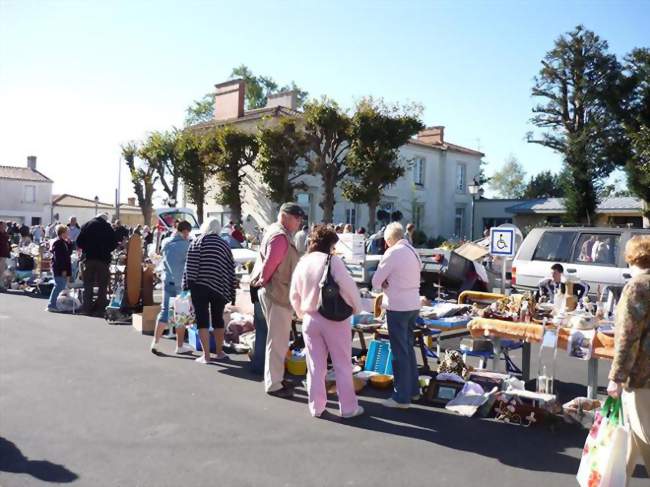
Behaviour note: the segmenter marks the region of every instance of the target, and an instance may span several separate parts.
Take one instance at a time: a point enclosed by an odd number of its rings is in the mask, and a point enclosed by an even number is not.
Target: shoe
[[[157,356],[161,354],[157,347],[158,344],[154,342],[152,342],[150,346],[150,352]]]
[[[364,414],[365,410],[362,406],[358,406],[354,412],[347,414],[341,414],[342,418],[348,419],[356,417],[361,415]]]
[[[210,360],[206,360],[203,354],[201,356],[195,359],[195,362],[201,364],[209,364],[211,363]]]
[[[221,354],[215,354],[215,360],[224,360],[229,358],[227,354],[223,352],[219,353]]]
[[[270,391],[266,394],[276,397],[285,399],[289,399],[293,397],[294,393],[294,392],[293,388],[283,387],[281,389],[274,391]]]
[[[59,309],[55,308],[46,307],[44,311],[53,313],[57,313],[59,311],[57,310]]]
[[[390,408],[404,409],[408,409],[410,406],[410,404],[403,403],[399,403],[395,401],[392,397],[382,402],[382,406]]]
[[[181,347],[176,346],[175,353],[178,354],[183,354],[187,353],[192,352],[195,350],[188,346],[183,344]]]
[[[413,395],[411,398],[412,401],[417,401],[421,399],[421,395],[419,394],[415,394],[417,395]]]

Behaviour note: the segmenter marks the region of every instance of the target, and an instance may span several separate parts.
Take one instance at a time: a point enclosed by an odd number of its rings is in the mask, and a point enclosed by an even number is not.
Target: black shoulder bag
[[[324,272],[320,284],[320,292],[318,312],[324,317],[332,321],[343,321],[347,319],[352,315],[353,311],[352,307],[344,300],[340,294],[340,290],[339,286],[332,277],[330,265],[331,263],[331,255],[328,256]]]

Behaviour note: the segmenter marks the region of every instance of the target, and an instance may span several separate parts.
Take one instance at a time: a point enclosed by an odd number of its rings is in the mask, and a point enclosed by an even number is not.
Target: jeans
[[[415,354],[413,333],[419,310],[409,311],[394,311],[388,310],[386,315],[392,355],[392,362],[394,378],[394,392],[392,397],[397,403],[409,404],[412,397],[420,394],[418,368]]]
[[[171,299],[179,295],[180,290],[176,287],[174,283],[164,283],[163,290],[161,309],[156,322],[167,324],[169,321],[170,303]]]
[[[254,348],[251,363],[251,371],[256,374],[263,375],[264,373],[264,369],[266,350],[267,333],[268,333],[266,320],[264,316],[261,303],[259,301],[254,304],[254,316],[255,338]]]
[[[48,303],[48,309],[57,309],[56,303],[59,295],[66,287],[67,283],[67,278],[62,276],[54,276],[54,280],[55,284],[51,292],[50,297]]]

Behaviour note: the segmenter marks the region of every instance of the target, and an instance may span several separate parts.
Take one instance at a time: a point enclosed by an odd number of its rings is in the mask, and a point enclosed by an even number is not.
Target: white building
[[[74,216],[81,225],[93,218],[100,212],[104,212],[109,214],[109,219],[112,220],[117,217],[116,205],[68,194],[53,195],[52,206],[52,212],[53,220],[66,223]],[[135,203],[135,198],[129,198],[129,202],[120,204],[120,219],[122,223],[129,226],[133,226],[145,223],[140,208]]]
[[[379,208],[393,212],[399,210],[403,216],[402,223],[412,222],[429,237],[468,237],[470,233],[471,196],[468,191],[468,185],[479,174],[481,158],[485,155],[480,152],[447,142],[444,137],[444,126],[426,128],[400,150],[401,159],[407,168],[405,175],[386,191]],[[296,109],[296,96],[291,92],[270,97],[266,108],[244,111],[244,84],[240,79],[216,85],[215,120],[194,127],[198,130],[205,130],[217,125],[228,124],[236,125],[243,130],[255,130],[260,122],[271,123],[284,116],[301,116]],[[247,173],[246,184],[242,189],[242,217],[247,231],[254,226],[265,227],[276,218],[277,207],[266,198],[264,187],[254,170]],[[344,199],[337,190],[334,212],[334,223],[351,223],[356,227],[368,227],[369,214],[367,205],[355,204]],[[319,176],[306,176],[304,180],[309,189],[296,195],[296,200],[305,210],[311,222],[321,222],[323,213],[319,205],[322,197],[322,184]],[[204,210],[206,217],[215,216],[225,223],[230,219],[229,209],[212,203],[210,197]]]
[[[54,182],[36,169],[37,160],[36,156],[28,156],[26,167],[0,166],[0,220],[15,221],[29,225],[46,224],[50,222],[51,213],[52,186]]]

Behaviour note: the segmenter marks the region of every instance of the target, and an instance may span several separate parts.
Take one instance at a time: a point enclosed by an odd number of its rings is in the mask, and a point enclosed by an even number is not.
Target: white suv
[[[631,276],[624,258],[624,248],[628,240],[636,235],[650,235],[650,229],[586,227],[566,227],[560,228],[545,227],[532,229],[522,243],[512,264],[512,287],[520,291],[536,289],[540,280],[550,276],[550,267],[555,263],[562,263],[566,273],[573,275],[590,286],[590,294],[594,295],[598,286],[623,286]]]

